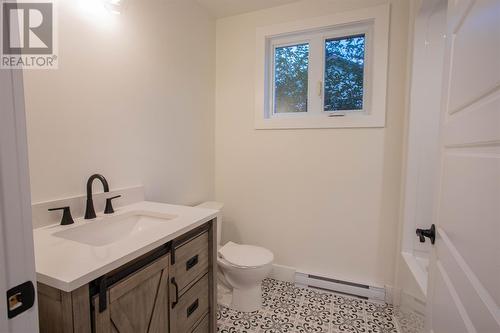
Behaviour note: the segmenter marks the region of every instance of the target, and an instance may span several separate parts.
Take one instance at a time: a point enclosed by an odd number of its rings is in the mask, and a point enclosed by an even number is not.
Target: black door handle
[[[435,242],[435,226],[436,225],[432,224],[430,229],[416,229],[416,233],[418,237],[419,235],[420,242],[423,243],[425,242],[425,237],[427,237],[431,240],[431,244],[434,244]]]

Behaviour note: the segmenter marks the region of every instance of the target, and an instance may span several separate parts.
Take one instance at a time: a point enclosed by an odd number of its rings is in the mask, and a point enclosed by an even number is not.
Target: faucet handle
[[[112,200],[121,197],[121,195],[117,195],[106,199],[106,204],[104,212],[104,214],[110,214],[114,213],[114,210],[112,204]]]
[[[74,223],[74,221],[71,214],[69,205],[65,207],[55,208],[48,209],[48,211],[54,211],[63,210],[63,215],[60,224],[63,225],[69,225]]]

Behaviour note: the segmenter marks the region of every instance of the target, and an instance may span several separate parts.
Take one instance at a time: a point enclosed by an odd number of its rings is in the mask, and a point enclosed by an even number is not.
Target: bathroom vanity
[[[118,209],[112,216],[101,216],[91,221],[78,219],[70,226],[51,225],[34,230],[35,252],[37,271],[40,332],[110,332],[158,332],[189,333],[216,332],[216,217],[217,211],[213,210],[148,202],[141,202]]]

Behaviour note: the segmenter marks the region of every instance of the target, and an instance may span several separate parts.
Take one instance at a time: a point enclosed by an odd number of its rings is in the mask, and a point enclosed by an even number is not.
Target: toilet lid
[[[274,260],[274,256],[272,252],[267,249],[261,247],[248,245],[242,245],[231,242],[228,242],[222,247],[218,251],[220,256],[227,261],[232,264],[237,266],[246,267],[253,267],[262,266],[270,263]]]

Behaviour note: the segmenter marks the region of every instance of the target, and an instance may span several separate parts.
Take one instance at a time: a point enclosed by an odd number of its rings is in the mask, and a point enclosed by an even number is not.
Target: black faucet
[[[90,177],[87,182],[87,198],[85,215],[84,219],[92,219],[96,218],[96,215],[93,202],[92,193],[92,186],[93,182],[95,179],[99,179],[103,185],[104,191],[105,192],[109,192],[109,186],[107,181],[104,176],[103,176],[99,174],[95,174],[91,176]]]

